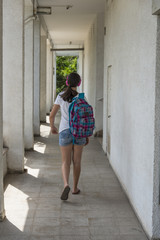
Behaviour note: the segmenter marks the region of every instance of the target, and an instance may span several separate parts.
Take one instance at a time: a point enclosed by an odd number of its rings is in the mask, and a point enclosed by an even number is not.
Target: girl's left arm
[[[60,108],[60,105],[54,104],[54,105],[50,114],[50,118],[49,116],[50,122],[51,132],[54,134],[58,134],[58,130],[55,126],[54,124],[55,118],[55,117],[57,113]]]

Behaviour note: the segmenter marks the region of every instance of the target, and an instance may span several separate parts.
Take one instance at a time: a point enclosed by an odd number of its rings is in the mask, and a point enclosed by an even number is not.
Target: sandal
[[[79,194],[80,193],[80,189],[79,188],[76,192],[72,192],[72,194]]]
[[[68,198],[69,193],[70,191],[70,187],[68,186],[66,186],[63,191],[61,196],[61,200],[67,200]]]

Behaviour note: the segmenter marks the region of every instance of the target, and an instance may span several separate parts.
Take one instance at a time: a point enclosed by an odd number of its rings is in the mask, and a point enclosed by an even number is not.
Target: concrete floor
[[[26,166],[28,173],[17,175],[8,175],[5,180],[6,185],[5,198],[6,220],[0,224],[0,240],[147,240],[142,228],[135,215],[127,199],[102,150],[100,143],[96,139],[91,138],[90,143],[84,150],[82,164],[82,171],[79,186],[81,190],[81,195],[69,195],[69,199],[65,202],[60,200],[61,192],[63,188],[63,183],[61,177],[61,159],[57,136],[50,135],[50,131],[49,124],[45,124],[41,126],[41,136],[35,138],[34,150],[26,152]],[[70,185],[72,187],[72,172],[71,170]]]

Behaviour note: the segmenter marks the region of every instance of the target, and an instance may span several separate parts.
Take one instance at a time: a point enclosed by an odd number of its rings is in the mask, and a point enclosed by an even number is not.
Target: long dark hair
[[[60,95],[63,99],[65,101],[70,102],[68,103],[72,102],[72,100],[78,93],[77,91],[72,89],[72,87],[77,87],[81,80],[79,74],[75,73],[71,73],[67,78],[68,86],[65,90],[64,93],[63,93]]]

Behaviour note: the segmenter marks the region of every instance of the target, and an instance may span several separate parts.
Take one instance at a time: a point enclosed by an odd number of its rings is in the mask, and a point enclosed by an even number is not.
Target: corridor
[[[15,174],[7,175],[5,182],[5,201],[6,219],[0,224],[1,240],[147,240],[147,239],[118,181],[109,164],[99,143],[96,138],[91,138],[90,143],[85,149],[83,154],[82,169],[80,184],[81,194],[76,196],[70,193],[68,201],[64,202],[60,200],[60,195],[63,188],[63,183],[61,177],[61,164],[60,153],[58,143],[58,137],[50,134],[50,128],[48,123],[41,125],[41,133],[40,137],[35,138],[34,150],[25,152],[26,161],[25,166],[27,173],[17,175]],[[72,175],[71,173],[70,186],[72,186]],[[56,123],[59,123],[57,118]]]
[[[146,235],[151,240],[160,240],[160,108],[160,0],[83,0],[79,1],[71,0],[0,0],[0,222],[0,240],[32,240],[36,239],[45,240],[57,239],[74,240],[106,240],[147,240]],[[67,77],[72,68],[62,69],[63,88],[59,90],[58,81],[57,58],[62,56],[74,56],[78,59],[76,72],[80,75],[82,83],[77,90],[84,93],[88,103],[92,105],[95,119],[94,135],[101,138],[91,138],[90,144],[84,150],[80,183],[81,194],[77,196],[70,194],[67,202],[61,202],[60,197],[63,187],[61,176],[61,160],[57,136],[50,135],[50,130],[47,117],[58,94],[65,86]],[[69,182],[72,188],[72,175]],[[109,157],[110,165],[107,160],[106,153]],[[136,213],[135,217],[131,205]]]

